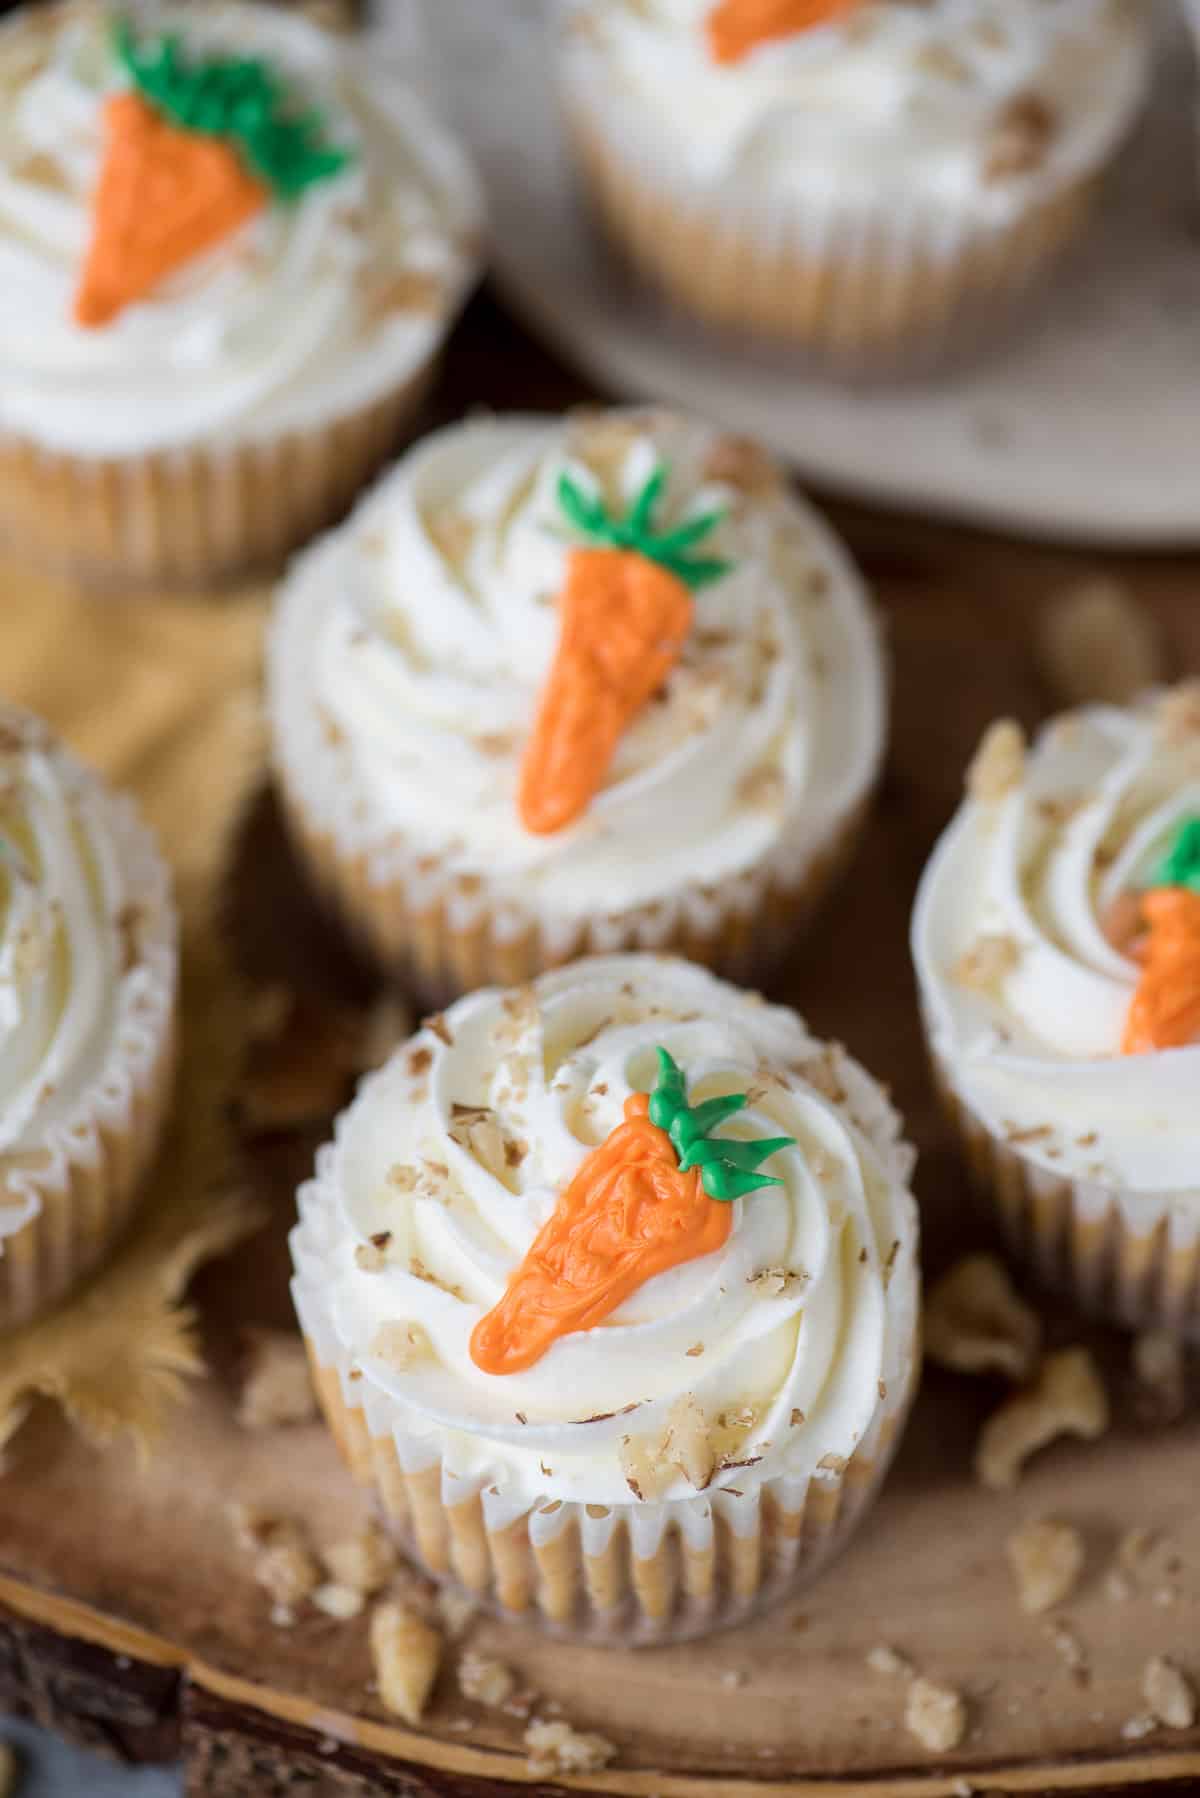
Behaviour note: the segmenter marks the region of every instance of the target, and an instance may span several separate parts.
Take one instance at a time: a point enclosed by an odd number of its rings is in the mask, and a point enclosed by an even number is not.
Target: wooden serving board
[[[1200,1729],[1128,1739],[1121,1727],[1143,1709],[1140,1673],[1151,1654],[1168,1653],[1200,1676],[1200,1512],[1195,1501],[1200,1419],[1152,1428],[1138,1419],[1124,1340],[1050,1316],[1053,1340],[1093,1342],[1107,1367],[1117,1421],[1102,1442],[1047,1450],[1011,1495],[983,1492],[969,1472],[975,1432],[1001,1389],[930,1370],[896,1469],[860,1538],[809,1595],[748,1628],[676,1649],[630,1652],[568,1646],[485,1619],[470,1644],[507,1661],[546,1704],[618,1745],[613,1767],[569,1786],[642,1798],[799,1798],[1004,1792],[1200,1790]],[[0,1488],[0,1703],[136,1761],[183,1755],[192,1798],[231,1795],[495,1794],[530,1781],[518,1721],[465,1702],[448,1665],[423,1731],[401,1729],[371,1693],[365,1622],[337,1623],[310,1609],[279,1629],[223,1514],[232,1497],[306,1517],[318,1544],[349,1534],[365,1510],[320,1426],[248,1436],[234,1422],[233,1343],[244,1324],[288,1322],[286,1228],[313,1142],[280,1139],[255,1149],[255,1177],[271,1198],[273,1223],[259,1238],[195,1283],[215,1373],[175,1415],[166,1441],[145,1471],[120,1449],[103,1455],[82,1445],[51,1408],[38,1409],[17,1437]],[[839,897],[772,988],[889,1082],[923,1153],[918,1182],[931,1272],[981,1237],[966,1209],[961,1170],[936,1114],[924,1068],[906,950],[907,917],[921,864],[955,801],[964,762],[986,721],[1003,712],[1034,723],[1046,707],[1030,654],[1032,620],[1049,593],[1096,566],[1068,553],[841,509],[835,513],[886,610],[895,676],[892,752],[869,838]],[[252,970],[346,990],[350,973],[305,905],[267,797],[244,830],[231,885],[232,926]],[[582,396],[485,298],[475,305],[451,353],[438,410],[450,415],[472,403],[560,406]],[[1086,1577],[1061,1615],[1081,1644],[1083,1666],[1068,1667],[1042,1620],[1020,1613],[1003,1546],[1018,1524],[1049,1513],[1077,1524],[1088,1546]],[[904,1680],[869,1670],[865,1657],[883,1642],[966,1694],[972,1723],[961,1749],[937,1761],[903,1730]],[[1176,668],[1200,668],[1196,563],[1165,559],[1104,565],[1130,584],[1164,628]],[[1158,1537],[1123,1601],[1107,1586],[1120,1538],[1136,1526]]]

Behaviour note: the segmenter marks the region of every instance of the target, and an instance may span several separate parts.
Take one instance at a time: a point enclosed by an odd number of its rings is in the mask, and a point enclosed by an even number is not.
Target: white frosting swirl
[[[346,527],[300,561],[282,595],[271,639],[269,681],[279,750],[312,813],[349,847],[396,844],[435,860],[444,876],[484,877],[490,894],[555,920],[614,914],[769,866],[786,878],[807,864],[865,797],[881,756],[885,699],[880,651],[862,585],[845,553],[810,508],[790,494],[761,457],[693,422],[659,413],[612,413],[575,421],[512,416],[471,422],[438,433],[407,456]],[[729,574],[696,592],[694,630],[662,693],[626,731],[601,791],[577,823],[550,836],[524,830],[515,807],[519,767],[558,636],[557,607],[572,544],[555,493],[564,470],[623,510],[659,461],[670,471],[660,513],[664,526],[715,509],[725,514],[701,549],[732,564]],[[765,486],[745,492],[720,471],[737,471],[739,455]]]
[[[566,37],[567,78],[607,87],[630,139],[669,144],[694,179],[708,187],[744,193],[751,208],[787,199],[853,201],[963,205],[1002,217],[1042,192],[1097,168],[1129,123],[1146,88],[1150,8],[1124,0],[870,0],[828,23],[760,46],[735,64],[718,64],[711,56],[704,24],[714,0],[584,0],[582,24]],[[1014,175],[996,178],[990,168],[994,134],[1008,110],[1032,96],[1047,108],[1051,127],[1043,153]]]
[[[434,352],[472,274],[480,214],[474,178],[462,155],[406,87],[300,19],[228,0],[201,7],[142,3],[132,9],[139,31],[177,30],[190,53],[243,53],[267,57],[323,115],[332,140],[352,150],[352,161],[338,176],[313,184],[292,204],[269,203],[244,228],[99,329],[82,329],[72,321],[72,297],[90,237],[90,205],[101,164],[103,101],[124,79],[112,50],[109,7],[69,3],[28,10],[0,30],[0,290],[4,296],[4,329],[0,339],[0,428],[51,448],[96,456],[135,453],[222,436],[238,442],[268,439],[352,412],[413,376]]]
[[[792,1012],[766,1005],[684,962],[641,955],[587,959],[509,995],[491,989],[462,1000],[364,1084],[301,1198],[302,1225],[293,1238],[300,1316],[321,1310],[399,1433],[428,1440],[458,1477],[493,1481],[513,1508],[525,1509],[536,1495],[602,1504],[630,1503],[620,1441],[660,1436],[673,1404],[690,1394],[713,1427],[728,1426],[713,1489],[812,1475],[826,1455],[848,1459],[873,1419],[884,1383],[907,1379],[915,1314],[915,1208],[906,1188],[913,1161],[882,1091],[841,1051],[814,1043]],[[599,1327],[563,1336],[525,1373],[485,1375],[468,1353],[474,1323],[492,1307],[581,1160],[620,1123],[625,1097],[654,1083],[656,1045],[666,1045],[687,1075],[689,1100],[748,1089],[752,1102],[730,1134],[793,1135],[797,1146],[775,1153],[766,1168],[784,1182],[736,1202],[731,1234],[723,1249],[649,1280]],[[429,1350],[407,1370],[372,1350],[384,1325],[420,1330]],[[788,1269],[800,1277],[781,1292],[752,1283],[761,1272]],[[681,1474],[662,1498],[696,1496]],[[470,1109],[489,1108],[482,1132]]]
[[[121,1118],[131,1092],[162,1047],[174,1000],[176,977],[175,929],[165,870],[128,802],[112,795],[26,715],[6,706],[0,708],[0,1243],[24,1224],[38,1206],[38,1190],[59,1180],[66,1162],[98,1152],[93,1139],[100,1124]]]
[[[1050,1172],[1136,1192],[1200,1192],[1200,1045],[1134,1056],[1119,1052],[1139,968],[1109,942],[1103,923],[1118,896],[1147,882],[1179,822],[1200,812],[1200,732],[1171,733],[1168,710],[1092,708],[1068,715],[1045,730],[1027,759],[1023,778],[997,799],[968,799],[943,837],[924,875],[914,916],[913,949],[934,1050],[973,1112]]]

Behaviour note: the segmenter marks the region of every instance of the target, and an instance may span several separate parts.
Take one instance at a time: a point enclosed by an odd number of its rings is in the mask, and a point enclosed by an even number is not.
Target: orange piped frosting
[[[715,62],[733,65],[765,43],[795,35],[836,19],[852,10],[861,0],[718,0],[706,17],[706,29],[710,53]]]
[[[1121,1051],[1127,1055],[1183,1046],[1200,1041],[1200,894],[1183,887],[1157,887],[1144,895],[1141,908],[1148,933],[1138,952],[1143,967],[1128,1014]]]
[[[93,205],[93,233],[73,307],[77,324],[92,328],[106,324],[126,306],[145,297],[165,277],[231,235],[264,206],[268,190],[247,171],[230,143],[179,128],[169,123],[135,91],[114,95],[105,104],[105,152]]]
[[[585,1158],[511,1279],[503,1299],[474,1327],[469,1350],[476,1365],[489,1374],[515,1374],[533,1365],[560,1336],[599,1325],[644,1283],[658,1274],[721,1248],[732,1227],[732,1206],[713,1201],[703,1188],[699,1167],[683,1172],[668,1134],[649,1120],[649,1095],[636,1092],[625,1101],[623,1122]]]

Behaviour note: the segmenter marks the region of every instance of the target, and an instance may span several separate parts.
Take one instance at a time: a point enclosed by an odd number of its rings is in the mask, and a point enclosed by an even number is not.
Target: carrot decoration
[[[187,63],[175,37],[159,38],[149,48],[137,45],[127,21],[117,26],[116,52],[133,85],[105,103],[105,148],[93,205],[92,236],[74,306],[75,321],[86,328],[106,324],[127,305],[145,297],[163,278],[234,233],[274,195],[286,201],[343,168],[348,153],[326,143],[319,116],[299,113],[275,73],[255,59],[217,58]]]
[[[1191,818],[1182,825],[1150,889],[1142,896],[1140,908],[1147,932],[1137,951],[1143,969],[1128,1013],[1122,1049],[1126,1055],[1189,1045],[1200,1040],[1200,818]]]
[[[836,19],[852,10],[861,0],[719,0],[707,14],[706,25],[710,53],[714,61],[725,64],[737,63],[764,43],[795,35]]]
[[[560,831],[583,813],[599,790],[622,734],[667,678],[678,659],[692,624],[691,590],[725,575],[729,564],[689,554],[721,517],[712,512],[657,535],[652,516],[667,479],[661,466],[652,472],[624,518],[611,518],[600,500],[589,497],[564,473],[557,494],[562,511],[586,544],[571,551],[561,604],[559,642],[521,768],[517,807],[524,827],[537,835]]]
[[[659,1077],[652,1094],[634,1093],[624,1104],[624,1121],[585,1158],[511,1279],[502,1300],[475,1326],[469,1349],[474,1363],[489,1375],[520,1372],[537,1362],[559,1336],[599,1325],[637,1289],[658,1274],[719,1249],[729,1236],[733,1218],[727,1202],[781,1180],[757,1171],[763,1161],[795,1140],[787,1136],[749,1140],[712,1137],[715,1126],[747,1104],[746,1094],[730,1094],[688,1107],[682,1073],[666,1049],[658,1048]]]

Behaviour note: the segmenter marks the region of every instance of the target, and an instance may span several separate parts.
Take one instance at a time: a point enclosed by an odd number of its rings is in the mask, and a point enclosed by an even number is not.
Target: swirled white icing
[[[280,754],[316,817],[344,842],[386,850],[397,839],[450,875],[483,877],[490,895],[554,919],[608,915],[770,865],[785,874],[804,867],[866,795],[881,755],[885,701],[881,659],[861,580],[825,525],[756,457],[697,423],[661,413],[610,413],[575,421],[513,416],[473,421],[436,434],[408,455],[360,509],[353,522],[299,562],[281,597],[268,658],[271,701]],[[571,541],[555,492],[562,471],[624,507],[660,460],[670,471],[661,511],[663,525],[716,508],[725,514],[702,548],[733,565],[728,575],[696,592],[694,630],[662,693],[626,731],[601,792],[574,826],[546,837],[522,829],[515,802],[519,765],[557,639],[556,597],[564,586]],[[747,492],[730,482],[741,455],[764,488]]]
[[[669,146],[690,178],[715,191],[727,186],[754,207],[787,200],[972,206],[999,217],[1099,165],[1129,123],[1145,90],[1150,8],[1112,0],[871,0],[820,26],[762,45],[734,64],[718,64],[711,56],[704,25],[713,0],[585,0],[583,23],[564,40],[567,80],[584,82],[596,105],[620,106],[622,137]],[[1050,127],[1042,152],[1002,179],[992,163],[995,133],[1009,109],[1032,96],[1046,108]]]
[[[96,1153],[93,1139],[100,1124],[121,1119],[133,1086],[163,1047],[175,994],[175,929],[164,868],[128,802],[111,795],[28,716],[4,705],[0,710],[0,1243],[23,1224],[38,1205],[38,1190],[59,1178],[64,1162]]]
[[[72,320],[72,297],[90,234],[90,200],[101,164],[103,100],[122,83],[107,6],[68,3],[29,10],[0,30],[0,290],[4,297],[4,329],[0,337],[0,429],[53,449],[114,456],[226,436],[241,443],[275,436],[351,413],[414,375],[433,354],[473,271],[480,215],[474,177],[457,148],[404,85],[302,21],[272,8],[220,0],[202,7],[145,3],[129,8],[142,31],[177,30],[191,52],[247,53],[269,58],[323,115],[332,139],[352,151],[352,161],[337,177],[315,183],[293,204],[272,203],[217,249],[196,259],[102,329],[82,329]]]
[[[692,1398],[721,1444],[712,1490],[811,1476],[825,1457],[848,1458],[872,1421],[887,1383],[908,1378],[915,1313],[915,1208],[907,1190],[912,1158],[881,1089],[841,1051],[814,1043],[796,1017],[676,959],[626,955],[588,959],[509,994],[490,989],[462,1000],[364,1084],[301,1198],[302,1225],[294,1234],[297,1306],[310,1334],[328,1320],[386,1426],[431,1449],[457,1477],[492,1482],[507,1505],[524,1510],[537,1495],[600,1504],[630,1503],[621,1439],[654,1439],[678,1400]],[[690,1101],[737,1089],[752,1095],[736,1134],[791,1134],[797,1141],[766,1164],[783,1182],[737,1201],[731,1234],[722,1250],[650,1279],[601,1326],[561,1337],[526,1373],[488,1376],[471,1361],[468,1342],[586,1153],[620,1122],[625,1097],[653,1085],[656,1045],[665,1045],[688,1074]],[[422,1353],[406,1368],[387,1353],[386,1329],[413,1330]],[[679,1472],[657,1498],[696,1497]]]
[[[925,873],[914,917],[913,948],[932,1044],[957,1091],[986,1123],[1050,1171],[1137,1192],[1200,1190],[1200,1045],[1134,1056],[1119,1054],[1125,1021],[1138,976],[1137,964],[1112,945],[1103,926],[1115,899],[1148,881],[1175,827],[1200,811],[1200,731],[1171,732],[1163,711],[1149,704],[1134,710],[1090,708],[1059,719],[1042,733],[1026,762],[1024,777],[998,799],[968,799],[943,837]]]

